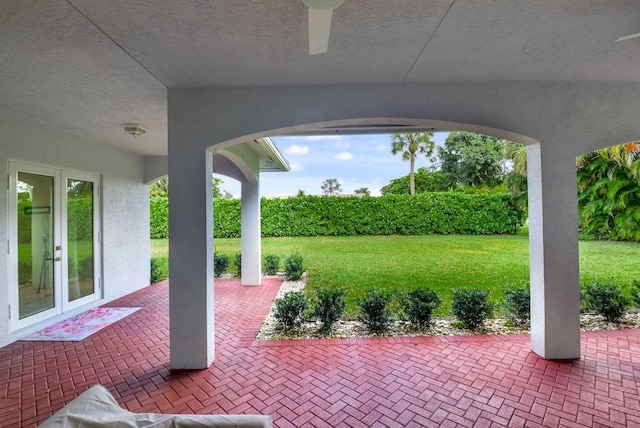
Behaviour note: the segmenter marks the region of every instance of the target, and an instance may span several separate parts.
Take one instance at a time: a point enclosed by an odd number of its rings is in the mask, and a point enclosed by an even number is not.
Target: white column
[[[562,149],[563,145],[558,144],[553,147],[537,144],[528,146],[527,168],[528,172],[529,220],[531,303],[531,345],[534,352],[546,359],[575,359],[580,357],[580,305],[577,194],[575,156]]]
[[[259,178],[256,181],[250,180],[241,183],[241,252],[242,256],[241,275],[241,281],[242,285],[246,285],[253,286],[261,284],[261,234],[260,211]]]
[[[170,365],[172,369],[205,369],[212,363],[215,355],[214,331],[213,258],[212,160],[212,155],[208,152],[169,138],[169,179],[170,183],[169,204],[169,240],[170,262],[169,298],[170,312]]]

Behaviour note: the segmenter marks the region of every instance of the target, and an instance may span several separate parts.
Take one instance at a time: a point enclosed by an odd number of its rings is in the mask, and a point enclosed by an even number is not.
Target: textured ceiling
[[[110,0],[53,0],[39,1],[7,0],[0,2],[0,109],[24,115],[53,127],[80,133],[90,139],[148,155],[167,154],[166,87],[224,87],[344,84],[411,83],[442,81],[532,80],[613,80],[640,81],[640,38],[614,43],[616,38],[640,31],[640,3],[636,0],[348,0],[334,12],[328,54],[308,56],[307,11],[301,0]],[[132,142],[120,125],[137,122],[149,128],[147,135]]]

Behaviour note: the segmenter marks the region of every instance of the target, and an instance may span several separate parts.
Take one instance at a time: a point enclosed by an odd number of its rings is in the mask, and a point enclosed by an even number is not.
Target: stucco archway
[[[213,361],[213,292],[207,285],[212,282],[211,251],[211,193],[205,184],[211,173],[211,150],[223,149],[243,140],[274,135],[315,133],[358,132],[365,128],[449,130],[458,129],[484,133],[524,143],[528,148],[532,306],[532,349],[546,359],[576,359],[580,356],[577,210],[575,172],[575,157],[610,140],[631,140],[639,133],[632,119],[638,88],[632,83],[518,82],[450,82],[413,85],[320,86],[242,89],[169,89],[169,174],[181,197],[170,204],[171,252],[171,365],[175,368],[205,368]],[[178,205],[196,208],[182,214]],[[601,102],[605,97],[609,102],[605,107]]]

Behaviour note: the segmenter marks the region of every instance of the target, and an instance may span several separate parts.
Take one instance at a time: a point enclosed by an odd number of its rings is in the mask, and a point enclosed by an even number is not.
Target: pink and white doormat
[[[62,321],[30,335],[22,339],[26,341],[80,341],[100,330],[140,309],[139,307],[98,307],[87,311],[69,319]]]

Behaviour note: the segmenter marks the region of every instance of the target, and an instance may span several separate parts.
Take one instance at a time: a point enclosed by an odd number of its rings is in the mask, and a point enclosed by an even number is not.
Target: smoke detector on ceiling
[[[135,137],[140,135],[144,135],[146,132],[146,128],[143,127],[139,125],[124,125],[124,131]]]

